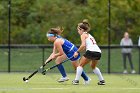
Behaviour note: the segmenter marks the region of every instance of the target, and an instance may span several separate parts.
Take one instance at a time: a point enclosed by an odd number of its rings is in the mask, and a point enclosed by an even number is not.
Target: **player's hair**
[[[57,27],[55,28],[51,28],[47,33],[52,34],[56,35],[54,36],[60,35],[63,31],[64,30],[63,27]]]
[[[89,24],[87,19],[85,19],[80,23],[78,25],[79,27],[83,29],[84,29],[85,32],[89,32],[90,30],[90,24]]]

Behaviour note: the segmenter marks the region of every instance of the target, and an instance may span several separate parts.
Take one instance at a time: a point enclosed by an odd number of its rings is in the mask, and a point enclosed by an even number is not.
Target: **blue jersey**
[[[70,58],[71,61],[75,61],[79,59],[80,57],[80,53],[75,59],[73,56],[74,54],[78,49],[76,46],[69,41],[65,39],[64,40],[63,38],[64,42],[62,46],[64,53],[68,56],[66,57]]]

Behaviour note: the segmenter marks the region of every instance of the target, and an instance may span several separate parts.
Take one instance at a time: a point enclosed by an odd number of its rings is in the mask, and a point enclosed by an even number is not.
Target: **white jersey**
[[[93,38],[90,34],[88,34],[88,38],[86,38],[86,52],[87,50],[91,51],[100,52],[101,54],[101,51],[97,44],[96,43],[95,38],[94,40],[94,36]]]

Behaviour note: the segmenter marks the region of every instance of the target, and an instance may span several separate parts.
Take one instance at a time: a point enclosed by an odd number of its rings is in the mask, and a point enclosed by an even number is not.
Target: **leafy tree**
[[[76,44],[80,44],[80,38],[77,32],[76,25],[84,19],[88,19],[90,24],[91,24],[91,29],[90,33],[95,37],[99,45],[100,44],[107,44],[108,42],[108,32],[107,28],[108,24],[108,0],[11,0],[11,42],[14,44],[47,44],[51,43],[47,40],[46,36],[46,32],[52,27],[62,26],[64,27],[64,31],[62,35],[71,41]],[[135,44],[137,44],[138,37],[140,34],[140,27],[139,29],[140,21],[139,17],[140,15],[140,1],[138,0],[111,0],[111,44],[119,44],[124,32],[127,31],[129,32]],[[8,42],[8,0],[0,0],[0,44],[7,44]]]

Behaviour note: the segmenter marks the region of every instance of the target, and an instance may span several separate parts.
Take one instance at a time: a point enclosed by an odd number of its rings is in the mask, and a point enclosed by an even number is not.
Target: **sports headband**
[[[54,34],[46,34],[47,38],[48,37],[56,36]]]

